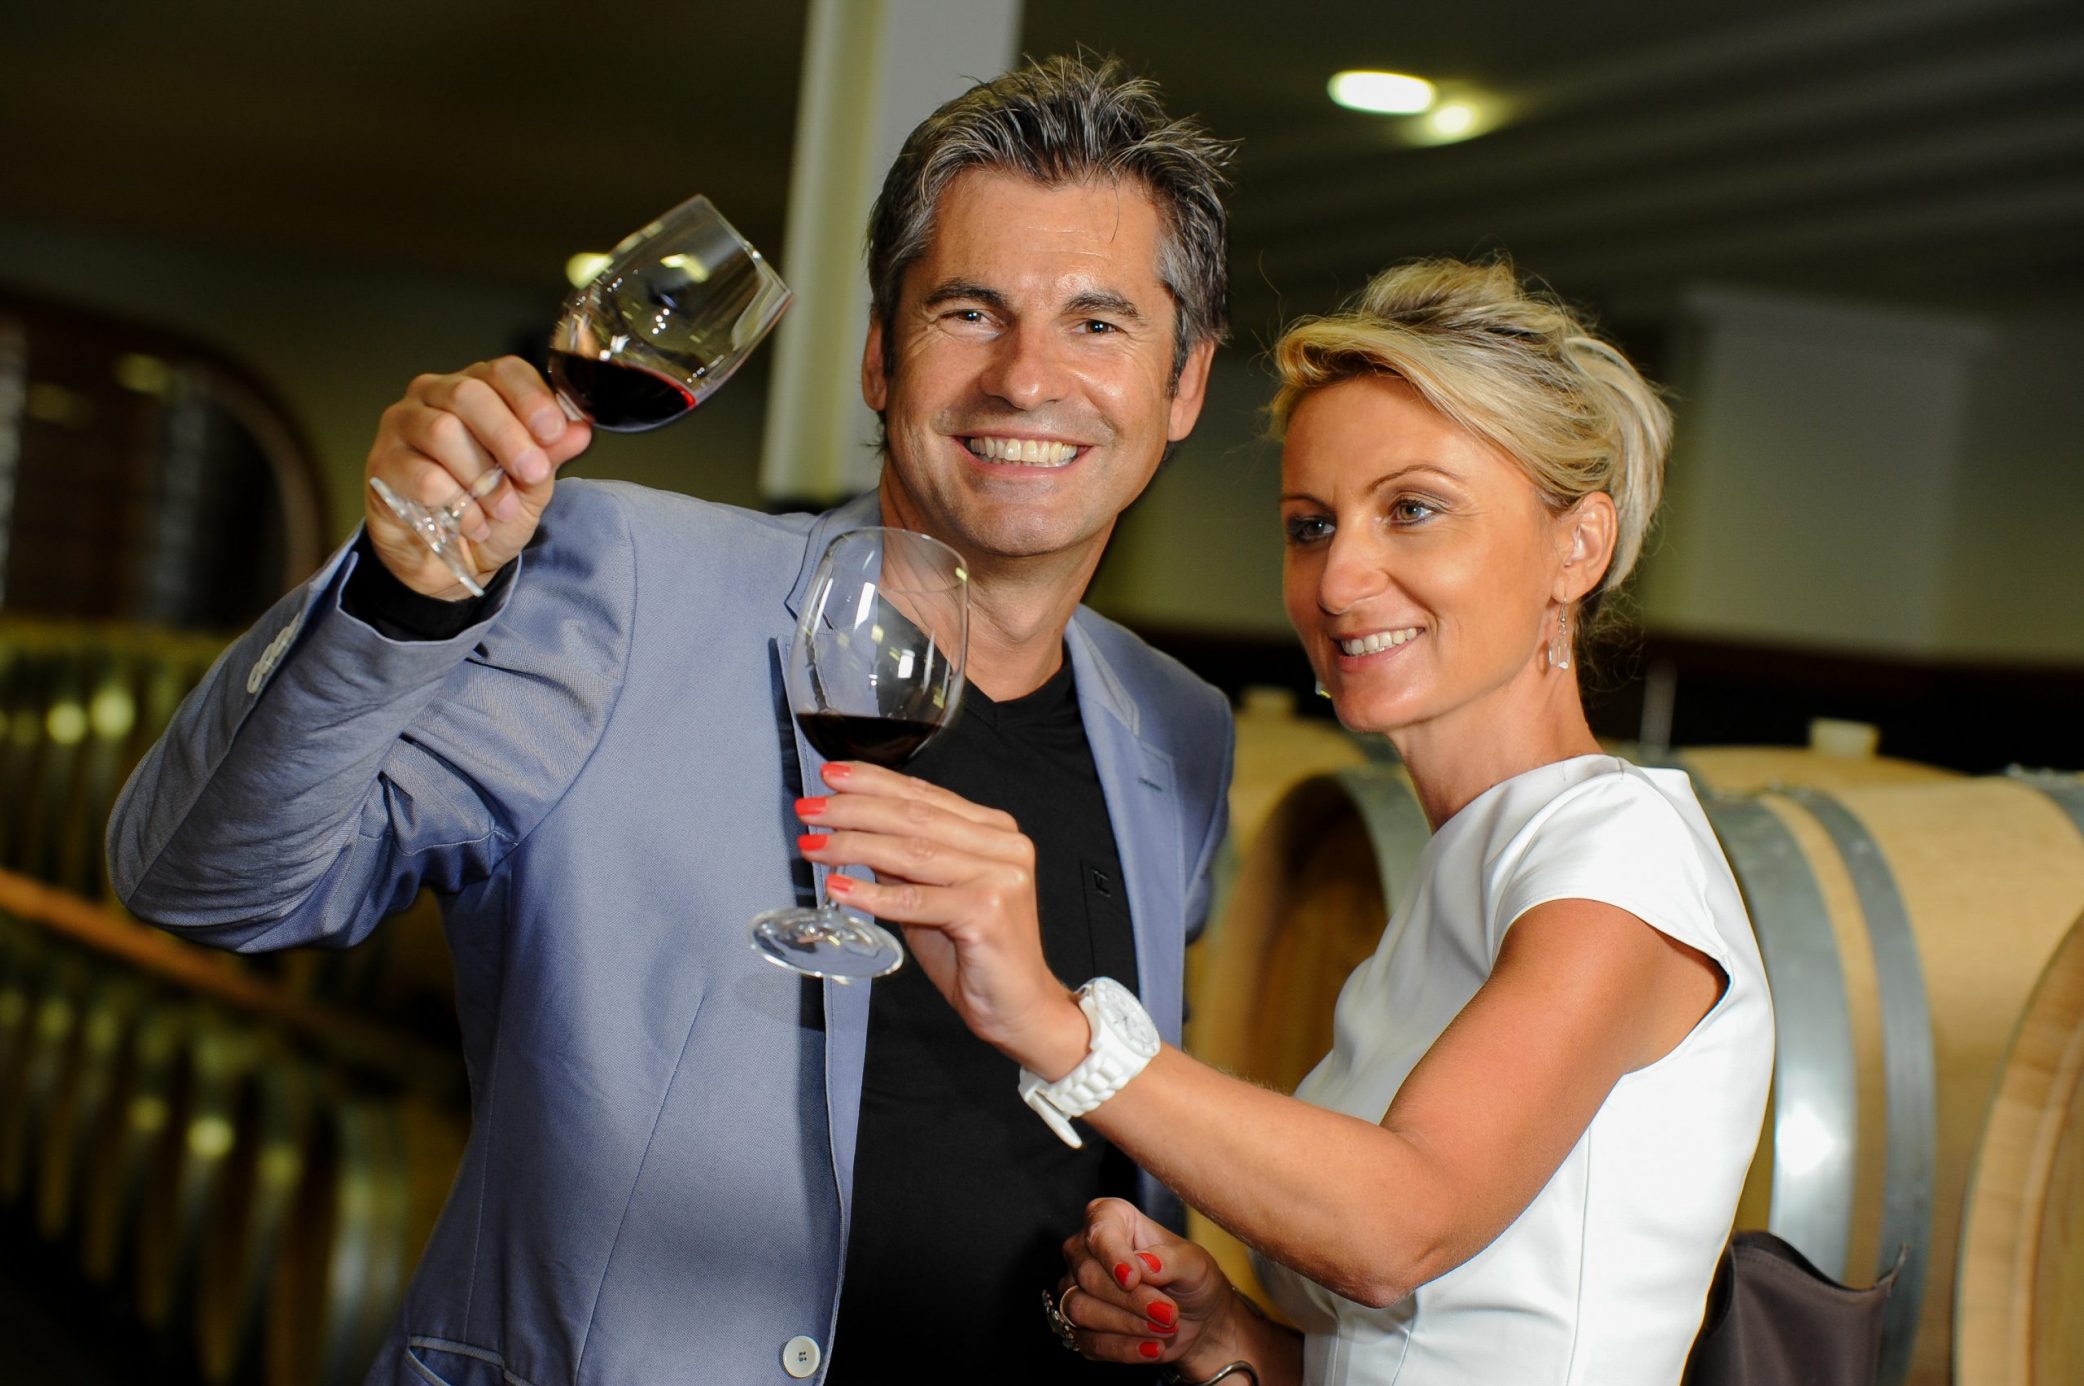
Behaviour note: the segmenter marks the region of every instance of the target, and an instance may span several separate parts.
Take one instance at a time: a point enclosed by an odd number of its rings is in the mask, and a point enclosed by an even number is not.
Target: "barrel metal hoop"
[[[2029,771],[2015,767],[2007,772],[2012,778],[2039,790],[2065,812],[2080,833],[2084,835],[2084,776],[2048,771]]]
[[[1929,1000],[1908,912],[1881,850],[1864,825],[1834,798],[1813,788],[1787,791],[1819,822],[1842,856],[1866,922],[1879,986],[1887,1140],[1877,1277],[1903,1259],[1885,1308],[1878,1382],[1895,1386],[1907,1377],[1925,1289],[1937,1143],[1937,1083]]]
[[[1756,799],[1710,794],[1701,799],[1742,887],[1773,990],[1775,1022],[1773,1165],[1769,1226],[1827,1274],[1845,1279],[1855,1190],[1858,1137],[1857,1082],[1848,996],[1827,907],[1795,838],[1772,812]]]
[[[1359,767],[1350,767],[1336,772],[1337,781],[1362,809],[1362,815],[1375,855],[1386,908],[1393,914],[1415,877],[1418,860],[1433,832],[1406,778],[1382,763]]]

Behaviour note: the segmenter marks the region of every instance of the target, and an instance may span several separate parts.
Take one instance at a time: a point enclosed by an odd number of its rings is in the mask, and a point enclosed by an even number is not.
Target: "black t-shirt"
[[[1134,1197],[1135,1166],[1086,1126],[1082,1151],[1067,1147],[1017,1096],[1017,1065],[973,1037],[915,963],[873,984],[852,1198],[850,1239],[828,1384],[866,1386],[896,1381],[1147,1382],[1150,1369],[1089,1363],[1062,1349],[1045,1325],[1040,1297],[1063,1274],[1061,1243],[1081,1226],[1086,1202],[1100,1196]],[[904,769],[973,801],[1008,811],[1036,845],[1038,901],[1044,951],[1053,972],[1070,986],[1106,974],[1135,989],[1138,981],[1126,890],[1068,659],[1056,675],[1028,696],[999,704],[968,688],[958,719]]]

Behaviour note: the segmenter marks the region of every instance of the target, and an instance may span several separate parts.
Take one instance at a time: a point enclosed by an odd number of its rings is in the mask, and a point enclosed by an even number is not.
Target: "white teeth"
[[[1414,627],[1394,631],[1373,633],[1365,636],[1351,639],[1342,639],[1337,642],[1344,654],[1354,657],[1375,653],[1407,642],[1419,635],[1419,628]]]
[[[1076,456],[1078,449],[1075,445],[1049,440],[1026,438],[980,437],[965,438],[965,444],[972,453],[987,460],[1033,466],[1056,467],[1066,464]]]

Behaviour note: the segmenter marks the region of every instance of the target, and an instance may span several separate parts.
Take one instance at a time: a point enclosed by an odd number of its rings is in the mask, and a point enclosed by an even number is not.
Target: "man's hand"
[[[540,374],[518,357],[505,357],[473,365],[458,373],[416,377],[403,398],[385,410],[366,465],[365,480],[379,479],[401,496],[434,508],[452,506],[468,549],[466,558],[483,582],[520,552],[532,535],[552,494],[556,470],[590,445],[592,425],[568,418]],[[365,515],[372,547],[389,571],[406,585],[426,595],[454,599],[467,595],[445,563],[366,486]],[[479,499],[470,499],[471,486],[495,467],[505,476]]]

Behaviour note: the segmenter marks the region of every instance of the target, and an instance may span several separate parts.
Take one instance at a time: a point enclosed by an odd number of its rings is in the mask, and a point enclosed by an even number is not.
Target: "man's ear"
[[[1618,517],[1611,495],[1596,491],[1581,498],[1557,517],[1562,565],[1557,576],[1555,598],[1565,603],[1575,602],[1597,588],[1611,562],[1617,537]]]
[[[1207,381],[1216,344],[1210,337],[1190,349],[1174,387],[1170,407],[1167,437],[1169,442],[1179,442],[1188,436],[1195,424],[1205,401]]]
[[[887,404],[889,377],[886,367],[884,334],[881,322],[873,319],[869,326],[863,352],[861,368],[861,388],[864,401],[874,413],[883,414]]]

